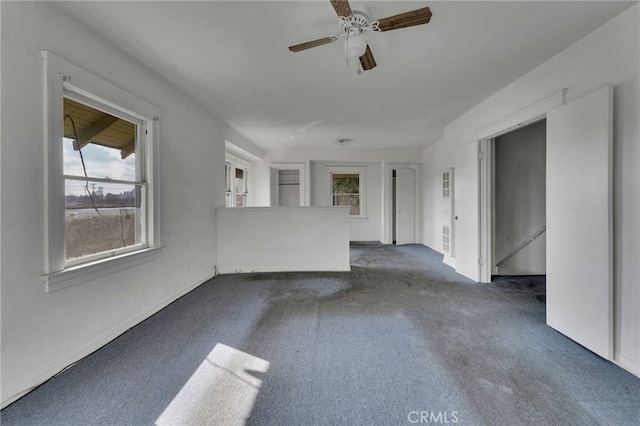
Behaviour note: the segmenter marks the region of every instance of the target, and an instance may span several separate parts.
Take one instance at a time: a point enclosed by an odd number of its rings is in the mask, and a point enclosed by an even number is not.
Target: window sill
[[[41,275],[41,277],[45,283],[45,291],[49,293],[79,284],[124,269],[145,263],[159,258],[163,247],[154,247],[103,259],[98,260],[84,264],[70,267],[60,271],[49,274]]]
[[[349,219],[350,221],[357,222],[365,222],[367,221],[367,217],[365,216],[350,216]]]

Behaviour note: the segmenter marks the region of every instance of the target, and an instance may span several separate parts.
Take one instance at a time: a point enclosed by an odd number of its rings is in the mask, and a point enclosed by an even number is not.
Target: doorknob
[[[458,216],[456,214],[455,219],[456,220],[458,220]]]

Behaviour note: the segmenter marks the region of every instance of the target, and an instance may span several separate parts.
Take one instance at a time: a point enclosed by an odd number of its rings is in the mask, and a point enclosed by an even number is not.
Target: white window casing
[[[327,172],[327,176],[329,187],[328,193],[329,201],[329,205],[334,205],[333,180],[333,175],[353,174],[357,174],[359,181],[359,191],[357,195],[359,199],[359,215],[350,215],[350,219],[366,219],[366,167],[362,166],[329,166],[326,168]]]
[[[226,207],[245,207],[251,205],[251,183],[250,178],[252,171],[252,164],[248,161],[229,153],[226,153],[225,160],[225,179],[226,183],[225,194],[225,203]],[[240,182],[237,181],[236,174],[239,169],[243,176]],[[240,204],[238,201],[239,197],[242,201]]]
[[[48,292],[84,282],[115,270],[119,270],[159,257],[161,246],[158,176],[159,156],[158,141],[160,109],[56,56],[43,50],[44,103],[45,201],[45,232],[43,278]],[[70,260],[65,259],[65,179],[80,181],[104,181],[110,183],[123,183],[140,188],[143,235],[139,236],[139,244]],[[65,97],[134,123],[137,129],[136,162],[136,178],[132,181],[119,181],[106,178],[86,179],[82,176],[65,176],[63,160],[63,101]]]

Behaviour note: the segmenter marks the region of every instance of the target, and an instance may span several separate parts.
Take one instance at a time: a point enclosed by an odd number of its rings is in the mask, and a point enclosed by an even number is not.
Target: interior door
[[[612,139],[613,93],[611,87],[605,87],[555,109],[547,113],[547,179],[546,183],[547,251],[547,324],[600,356],[611,359],[613,354],[612,194]]]
[[[408,169],[396,169],[396,176],[396,245],[407,244],[411,244],[415,243],[415,173],[414,169],[406,168]]]
[[[274,207],[275,206],[279,206],[279,169],[271,167],[270,170],[270,206]]]

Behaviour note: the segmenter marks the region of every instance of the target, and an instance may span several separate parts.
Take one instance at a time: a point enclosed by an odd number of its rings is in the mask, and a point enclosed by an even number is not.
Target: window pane
[[[65,183],[65,259],[69,260],[80,257],[144,243],[143,238],[143,227],[144,223],[143,208],[143,186],[135,185],[88,182],[68,179]]]
[[[133,123],[64,97],[64,115],[63,119],[64,131],[63,147],[64,171],[66,175],[84,176],[82,158],[86,169],[87,177],[108,178],[120,180],[136,180],[136,162],[135,158],[137,126]],[[76,137],[80,140],[80,146],[82,157],[75,141]]]
[[[136,181],[135,154],[132,154],[123,161],[120,157],[120,151],[114,149],[92,144],[89,144],[82,148],[82,153],[88,177],[103,178],[108,178],[118,180],[125,180]],[[73,140],[65,138],[63,154],[64,156],[64,175],[84,176],[84,172],[79,152],[73,149]]]
[[[356,216],[360,215],[360,195],[341,195],[333,194],[333,206],[351,206],[350,211],[350,215],[356,215]]]
[[[236,193],[242,193],[246,192],[246,174],[244,170],[236,168],[235,171],[235,186],[234,188]]]
[[[236,207],[241,207],[245,206],[244,200],[244,196],[240,194],[236,194]]]
[[[225,164],[225,173],[226,191],[228,191],[228,192],[232,190],[231,168],[231,164],[227,162]]]
[[[342,194],[359,194],[359,174],[332,174],[332,192]]]

